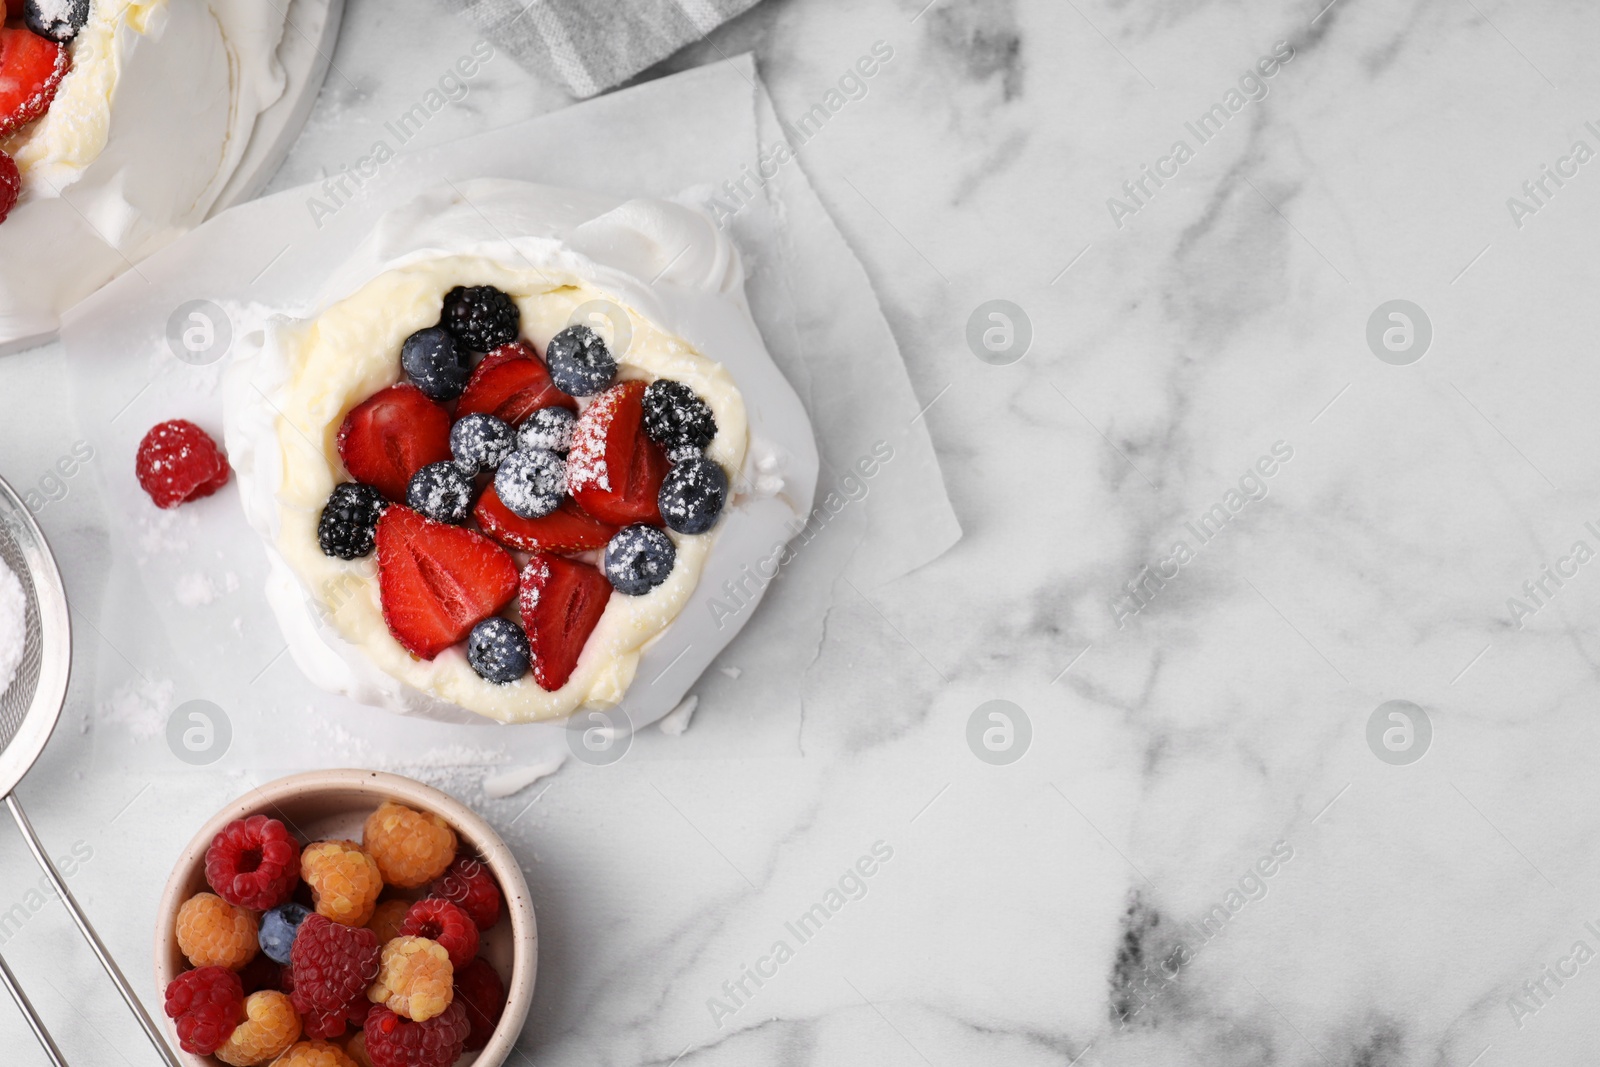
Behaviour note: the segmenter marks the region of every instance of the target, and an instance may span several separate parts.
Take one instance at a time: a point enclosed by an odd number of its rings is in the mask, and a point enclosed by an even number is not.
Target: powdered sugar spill
[[[731,679],[737,679],[742,675],[742,670],[735,666],[718,667],[719,671]]]
[[[137,540],[138,561],[141,565],[157,555],[182,553],[189,550],[191,545],[185,533],[198,529],[199,519],[197,514],[180,509],[166,510],[145,509],[139,518],[139,532]]]
[[[214,602],[218,596],[218,590],[207,575],[199,572],[190,572],[180,576],[175,584],[174,595],[178,602],[187,607],[200,607]]]
[[[137,677],[121,685],[109,699],[100,703],[97,708],[99,720],[125,727],[135,739],[145,740],[163,733],[172,702],[174,687],[170,680],[153,680]]]
[[[0,695],[10,687],[23,654],[26,640],[26,597],[19,578],[0,560]]]
[[[659,721],[658,726],[662,733],[672,736],[680,736],[687,730],[698,703],[698,695],[688,695],[677,706]]]

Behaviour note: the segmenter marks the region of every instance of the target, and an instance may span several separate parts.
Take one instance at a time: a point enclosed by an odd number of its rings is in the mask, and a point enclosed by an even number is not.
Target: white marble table
[[[798,121],[880,40],[894,55],[801,149],[802,165],[869,270],[922,398],[966,538],[944,558],[866,601],[837,589],[797,716],[769,717],[722,685],[683,737],[643,734],[628,759],[603,773],[575,767],[506,802],[482,797],[482,747],[432,754],[417,772],[479,804],[519,849],[540,911],[543,956],[524,1062],[544,1064],[1497,1065],[1589,1063],[1600,1026],[1600,776],[1595,775],[1600,460],[1591,446],[1600,178],[1599,10],[1556,2],[1120,4],[1026,0],[769,0],[663,69],[754,49],[781,115]],[[236,773],[119,774],[127,720],[79,701],[22,793],[51,841],[92,851],[72,882],[143,989],[155,888],[179,842],[241,784]],[[351,0],[329,84],[274,189],[338,171],[476,38],[426,0]],[[37,882],[14,836],[0,835],[0,913],[15,900],[29,913],[2,943],[78,1063],[151,1062],[56,906],[27,896]],[[0,474],[37,487],[86,430],[70,425],[56,348],[0,362]],[[433,144],[566,105],[553,86],[504,62],[421,136]],[[38,514],[74,586],[100,581],[110,530],[80,469]],[[980,361],[966,340],[969,316],[996,298],[1024,309],[1033,342],[1018,362]],[[968,746],[970,717],[995,699],[1023,708],[1032,730],[1022,759],[995,766]],[[272,709],[319,750],[361,752],[345,723],[311,732],[302,710]],[[13,1011],[0,1006],[6,1064],[42,1063]],[[804,941],[788,928],[841,881],[850,895]]]

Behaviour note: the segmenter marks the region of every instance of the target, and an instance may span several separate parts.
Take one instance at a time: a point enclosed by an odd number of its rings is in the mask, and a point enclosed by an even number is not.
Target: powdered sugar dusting
[[[101,702],[97,708],[99,720],[124,727],[137,740],[149,739],[162,733],[172,704],[174,686],[170,680],[154,680],[136,677],[119,687],[108,700]]]
[[[26,640],[26,597],[19,578],[0,560],[0,695],[10,687],[23,654]]]

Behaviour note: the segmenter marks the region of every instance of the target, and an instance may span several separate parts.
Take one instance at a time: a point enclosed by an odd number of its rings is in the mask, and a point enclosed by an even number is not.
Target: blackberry
[[[407,378],[431,399],[438,401],[450,400],[460,396],[469,380],[470,372],[463,352],[452,334],[441,327],[428,327],[411,334],[402,345],[401,364]]]
[[[388,503],[377,489],[368,485],[352,482],[336,486],[325,505],[318,524],[318,538],[321,549],[328,556],[349,560],[366,556],[374,550],[376,525]]]
[[[658,504],[665,526],[677,532],[687,534],[701,534],[711,529],[716,523],[726,503],[729,485],[727,475],[718,463],[702,456],[677,463],[665,476],[658,497]]]
[[[511,684],[526,675],[532,663],[528,639],[523,629],[511,620],[496,616],[484,620],[477,624],[470,633],[467,644],[469,662],[475,671],[487,681],[497,684]]]
[[[515,302],[505,293],[491,286],[456,287],[449,291],[444,298],[440,324],[470,351],[488,352],[502,345],[516,341],[518,337],[520,314]]]
[[[646,432],[650,439],[669,452],[688,447],[704,449],[714,437],[717,429],[714,416],[710,408],[692,389],[680,382],[668,379],[658,379],[647,386],[643,398],[643,419]]]
[[[574,428],[577,418],[575,413],[565,407],[546,407],[533,412],[517,431],[518,446],[524,450],[546,450],[562,454],[570,451]]]
[[[586,397],[600,393],[610,385],[616,375],[617,363],[605,342],[594,330],[584,325],[572,325],[557,333],[546,348],[545,359],[553,383],[564,392],[575,397]]]
[[[517,435],[507,423],[491,415],[475,412],[465,416],[455,423],[450,432],[450,448],[456,464],[469,475],[492,470],[517,447]]]
[[[509,510],[525,519],[540,518],[556,510],[567,491],[567,463],[553,452],[540,450],[514,452],[503,461],[496,473],[494,483],[496,493]]]
[[[26,0],[23,9],[23,22],[31,32],[55,42],[65,44],[73,40],[86,23],[90,12],[90,0]]]
[[[647,593],[666,580],[675,565],[676,549],[670,538],[658,528],[645,525],[626,526],[612,537],[603,553],[603,570],[615,589],[623,594],[637,596]]]
[[[424,466],[412,477],[407,490],[407,504],[415,511],[433,521],[450,524],[459,524],[465,521],[472,503],[473,483],[470,476],[453,462],[440,462]]]

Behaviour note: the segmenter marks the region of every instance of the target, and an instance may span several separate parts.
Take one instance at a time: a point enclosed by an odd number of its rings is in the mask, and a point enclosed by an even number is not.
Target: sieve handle
[[[157,1052],[168,1067],[181,1067],[156,1025],[135,994],[130,984],[97,934],[44,850],[43,846],[16,797],[13,793],[6,796],[5,801],[34,858],[49,880],[81,933],[89,943],[102,966],[115,985]],[[14,983],[7,981],[14,992],[20,994]]]
[[[0,983],[4,984],[23,1013],[30,1027],[52,1063],[57,1067],[68,1067],[65,1059],[28,998],[20,986],[6,961],[0,956]]]

